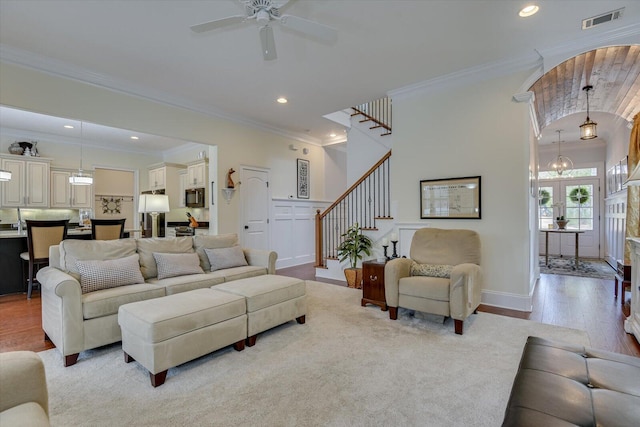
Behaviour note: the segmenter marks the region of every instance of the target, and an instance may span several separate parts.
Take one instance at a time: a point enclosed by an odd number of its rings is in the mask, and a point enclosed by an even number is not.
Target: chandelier
[[[573,164],[572,160],[568,157],[561,155],[560,146],[561,142],[560,137],[562,130],[557,130],[558,136],[558,156],[547,164],[548,168],[555,171],[558,175],[562,175],[565,171],[571,171],[573,168]]]
[[[580,140],[588,140],[593,139],[597,137],[597,123],[592,121],[589,117],[589,91],[594,88],[590,84],[582,88],[586,92],[587,100],[587,116],[585,121],[580,127]]]

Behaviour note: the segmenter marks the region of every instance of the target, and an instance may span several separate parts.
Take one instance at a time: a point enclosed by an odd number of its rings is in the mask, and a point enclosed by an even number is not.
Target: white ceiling
[[[196,35],[189,30],[190,25],[244,13],[237,0],[112,0],[108,1],[46,0],[0,0],[0,60],[34,67],[109,87],[266,128],[314,143],[324,144],[332,141],[328,133],[341,131],[341,127],[321,116],[385,96],[388,92],[475,67],[520,59],[529,62],[540,57],[537,52],[629,27],[635,32],[640,21],[640,0],[597,0],[532,1],[540,5],[540,11],[531,18],[518,18],[518,11],[527,2],[519,0],[296,0],[285,12],[328,25],[338,30],[337,43],[327,44],[276,25],[274,31],[278,57],[276,61],[264,61],[261,54],[257,26],[253,22]],[[620,7],[625,7],[623,18],[586,31],[581,30],[581,20]],[[287,96],[289,103],[281,106],[274,101],[279,96]]]

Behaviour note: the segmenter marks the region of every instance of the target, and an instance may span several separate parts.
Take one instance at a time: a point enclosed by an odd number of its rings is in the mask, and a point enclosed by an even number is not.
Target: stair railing
[[[376,230],[376,219],[391,219],[390,213],[391,209],[390,192],[390,162],[391,150],[385,155],[330,206],[323,212],[317,209],[315,222],[316,238],[316,267],[326,267],[326,259],[337,259],[337,248],[342,240],[342,236],[351,225],[357,222],[363,230]]]
[[[377,100],[351,107],[355,112],[351,116],[361,115],[365,118],[360,120],[361,124],[368,121],[373,121],[373,126],[370,126],[370,129],[382,128],[386,131],[380,135],[383,136],[390,135],[392,132],[392,103],[390,98],[382,98]]]

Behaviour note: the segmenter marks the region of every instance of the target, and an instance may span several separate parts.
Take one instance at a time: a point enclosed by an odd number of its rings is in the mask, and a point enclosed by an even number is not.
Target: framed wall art
[[[297,159],[297,198],[304,199],[309,199],[310,195],[309,168],[310,165],[308,160],[304,159]]]
[[[475,176],[473,177],[451,178],[446,179],[424,180],[420,180],[420,219],[481,219],[481,176]]]

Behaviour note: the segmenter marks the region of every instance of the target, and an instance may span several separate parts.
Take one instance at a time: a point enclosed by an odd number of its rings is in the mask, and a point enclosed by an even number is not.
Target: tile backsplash
[[[79,213],[77,209],[34,209],[20,208],[20,215],[22,220],[46,220],[69,219],[71,223],[79,223]],[[18,217],[18,208],[4,208],[0,210],[0,227],[4,228],[8,225],[17,223]]]

